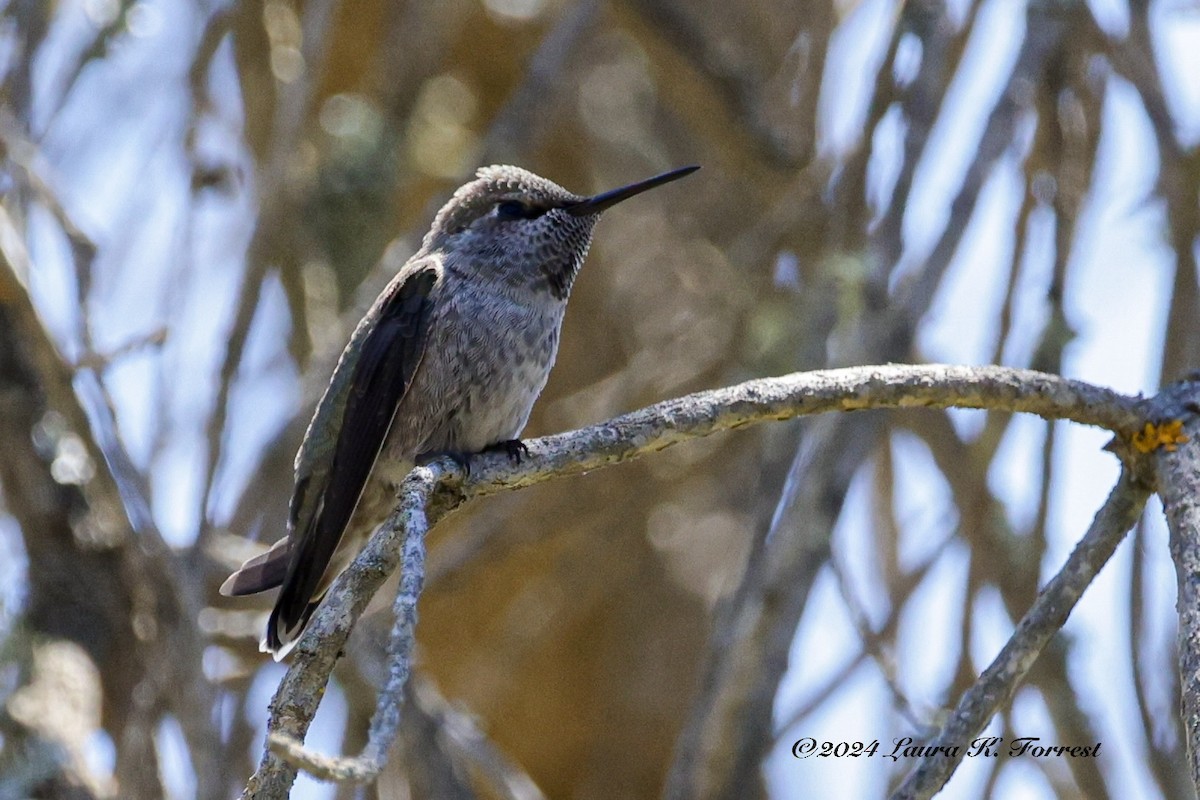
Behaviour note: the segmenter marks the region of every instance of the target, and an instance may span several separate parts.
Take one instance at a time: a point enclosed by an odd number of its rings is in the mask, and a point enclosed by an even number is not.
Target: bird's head
[[[515,166],[488,166],[477,171],[476,179],[459,188],[437,215],[424,244],[425,249],[442,251],[452,268],[472,270],[513,285],[543,289],[564,300],[588,250],[595,223],[604,210],[632,196],[694,172],[698,167],[685,167],[649,179],[591,197],[577,195],[547,179]]]

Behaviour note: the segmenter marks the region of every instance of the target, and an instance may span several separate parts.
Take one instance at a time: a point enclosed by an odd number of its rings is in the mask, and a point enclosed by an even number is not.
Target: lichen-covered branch
[[[400,494],[405,499],[374,536],[353,563],[334,584],[293,653],[293,661],[273,699],[268,730],[268,749],[243,793],[242,798],[287,798],[299,763],[321,777],[357,779],[362,769],[342,760],[317,757],[299,747],[316,712],[326,684],[351,629],[383,581],[400,563],[401,541],[409,528],[418,538],[450,508],[431,504],[433,490],[457,475],[452,464],[440,460],[413,470],[406,480]],[[388,648],[407,660],[411,653],[411,639],[407,651],[393,643]],[[423,571],[421,560],[413,560],[410,565]]]
[[[467,496],[487,495],[505,489],[535,484],[562,475],[576,474],[662,450],[677,443],[769,420],[780,420],[835,411],[900,408],[977,408],[1032,413],[1048,419],[1064,419],[1131,436],[1145,421],[1138,399],[1093,385],[1035,371],[992,366],[973,367],[895,364],[807,372],[750,381],[730,387],[697,393],[662,402],[577,431],[541,438],[528,443],[533,459],[519,467],[506,464],[502,455],[481,459],[463,488]]]
[[[411,670],[412,653],[415,645],[416,606],[424,581],[425,539],[429,526],[426,506],[443,473],[423,467],[413,471],[402,487],[399,525],[387,525],[396,534],[404,533],[401,581],[394,605],[395,621],[388,645],[388,678],[380,694],[376,712],[372,720],[366,747],[360,757],[336,759],[317,757],[302,748],[299,742],[282,734],[274,734],[269,742],[271,749],[294,765],[302,767],[315,776],[324,780],[362,782],[374,779],[382,769],[398,732],[404,692]]]
[[[1189,415],[1184,430],[1189,442],[1176,448],[1164,448],[1158,460],[1158,485],[1170,534],[1170,549],[1177,576],[1178,644],[1182,705],[1181,712],[1193,788],[1200,794],[1200,438],[1200,418],[1195,417],[1198,409],[1193,400],[1186,399],[1186,394],[1195,397],[1196,383],[1191,383],[1183,393],[1183,408],[1177,410],[1179,419]]]
[[[423,558],[407,544],[405,562],[412,572],[403,579],[397,605],[401,613],[389,648],[397,659],[372,724],[372,738],[361,759],[331,759],[310,754],[300,746],[346,638],[371,597],[401,559],[400,542],[421,538],[428,528],[470,498],[518,488],[636,458],[688,440],[765,421],[829,412],[892,408],[982,408],[1033,413],[1051,419],[1067,419],[1104,428],[1128,438],[1144,423],[1138,400],[1107,389],[1043,373],[999,367],[960,367],[940,365],[890,365],[809,372],[758,380],[669,400],[584,429],[528,441],[530,457],[515,465],[498,453],[477,456],[467,477],[450,462],[440,460],[414,470],[401,488],[402,503],[335,584],[295,650],[294,659],[271,704],[270,746],[242,797],[286,797],[299,763],[324,777],[367,778],[376,773],[394,737],[411,648]]]

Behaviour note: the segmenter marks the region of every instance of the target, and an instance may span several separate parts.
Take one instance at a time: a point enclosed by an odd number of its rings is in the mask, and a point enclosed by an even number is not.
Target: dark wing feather
[[[267,628],[267,645],[274,651],[281,646],[279,630],[290,631],[303,625],[320,597],[314,597],[383,446],[397,408],[424,353],[432,305],[430,294],[438,276],[434,268],[425,268],[390,288],[391,295],[384,298],[376,325],[364,339],[353,373],[328,478],[314,513],[303,529],[291,531],[292,549],[287,575]]]

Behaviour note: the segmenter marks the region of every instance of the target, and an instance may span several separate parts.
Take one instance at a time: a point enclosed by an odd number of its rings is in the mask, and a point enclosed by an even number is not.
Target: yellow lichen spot
[[[1187,442],[1190,438],[1182,433],[1183,422],[1180,418],[1165,423],[1157,424],[1147,422],[1142,430],[1134,434],[1132,441],[1135,448],[1142,453],[1149,453],[1161,447],[1170,452],[1175,451],[1178,444]]]

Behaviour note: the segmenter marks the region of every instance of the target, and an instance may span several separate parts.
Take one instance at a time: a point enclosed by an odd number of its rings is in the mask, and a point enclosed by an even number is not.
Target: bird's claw
[[[425,465],[438,458],[445,457],[451,460],[462,469],[466,476],[470,476],[472,454],[452,451],[435,451],[418,456],[415,460],[416,465]],[[485,448],[480,452],[504,452],[513,463],[520,464],[523,458],[529,455],[529,448],[520,439],[511,439],[496,443]]]
[[[529,455],[529,449],[520,439],[511,439],[502,441],[485,448],[485,451],[503,451],[513,463],[520,464],[523,458]]]

